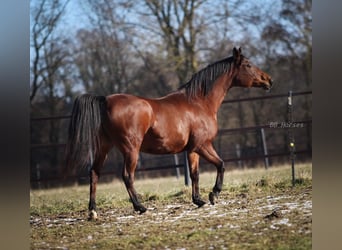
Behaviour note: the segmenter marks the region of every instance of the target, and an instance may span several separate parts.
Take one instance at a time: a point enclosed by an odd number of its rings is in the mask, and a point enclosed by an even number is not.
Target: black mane
[[[209,93],[212,88],[215,81],[218,77],[224,73],[228,72],[233,61],[233,57],[229,57],[222,60],[213,63],[204,68],[196,73],[192,75],[191,79],[186,83],[179,87],[178,90],[185,89],[187,96],[191,98],[199,95],[201,96],[205,96]]]

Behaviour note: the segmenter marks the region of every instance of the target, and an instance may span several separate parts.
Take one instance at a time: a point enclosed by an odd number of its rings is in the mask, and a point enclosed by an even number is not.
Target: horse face
[[[241,49],[237,50],[234,48],[233,52],[234,62],[236,66],[237,70],[237,74],[233,80],[233,86],[250,87],[260,87],[270,91],[271,88],[273,83],[271,78],[268,74],[264,72],[254,65],[246,58],[241,54]]]

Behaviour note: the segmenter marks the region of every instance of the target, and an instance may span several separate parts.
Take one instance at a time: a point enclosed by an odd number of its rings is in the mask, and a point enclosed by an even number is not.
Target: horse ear
[[[238,51],[234,46],[233,51],[233,57],[236,58],[238,53]]]
[[[233,51],[233,59],[236,64],[239,64],[241,55],[241,48],[240,48],[237,50],[234,46]]]

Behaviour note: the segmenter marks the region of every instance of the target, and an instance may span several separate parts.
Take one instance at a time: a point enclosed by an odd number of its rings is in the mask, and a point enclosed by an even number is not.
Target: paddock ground
[[[30,190],[30,249],[37,249],[312,249],[312,163],[296,164],[296,185],[292,188],[291,181],[291,166],[276,166],[267,170],[263,168],[235,171],[226,170],[223,190],[215,205],[206,204],[200,209],[191,203],[191,187],[185,187],[183,178],[170,177],[151,179],[136,180],[136,188],[140,195],[143,203],[148,209],[147,213],[141,215],[134,212],[123,183],[117,180],[107,184],[99,184],[97,191],[98,220],[94,221],[87,221],[87,210],[89,186],[83,186],[43,190]],[[200,173],[200,190],[202,198],[208,201],[208,195],[214,183],[216,172]]]

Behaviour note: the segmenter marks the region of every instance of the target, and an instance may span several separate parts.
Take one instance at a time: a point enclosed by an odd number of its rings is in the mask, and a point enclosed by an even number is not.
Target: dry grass
[[[88,186],[35,191],[31,191],[31,220],[31,249],[198,249],[311,249],[312,223],[312,168],[311,164],[296,165],[297,183],[295,187],[291,187],[291,171],[290,166],[274,167],[266,171],[262,169],[257,169],[241,171],[227,171],[225,177],[224,188],[218,201],[214,206],[208,205],[198,209],[191,201],[191,189],[184,186],[182,177],[178,180],[174,177],[140,180],[136,181],[136,188],[140,194],[144,205],[149,209],[145,214],[139,215],[134,212],[126,191],[122,182],[116,181],[110,184],[99,184],[97,201],[99,219],[95,221],[87,221]],[[216,173],[201,173],[200,178],[201,196],[206,199],[214,183]]]

